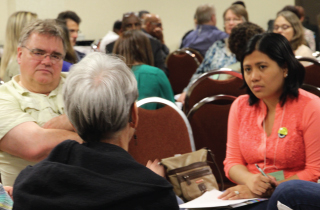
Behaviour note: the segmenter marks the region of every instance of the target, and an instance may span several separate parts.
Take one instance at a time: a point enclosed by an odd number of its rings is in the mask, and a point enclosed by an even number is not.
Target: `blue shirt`
[[[224,32],[219,30],[216,26],[208,25],[198,25],[196,30],[193,31],[189,33],[185,39],[184,39],[182,44],[183,48],[188,47],[189,47],[198,51],[204,56],[206,52],[211,45],[218,40],[220,40],[228,37],[228,34]]]
[[[63,61],[62,72],[69,72],[69,70],[70,68],[73,64],[66,61]]]

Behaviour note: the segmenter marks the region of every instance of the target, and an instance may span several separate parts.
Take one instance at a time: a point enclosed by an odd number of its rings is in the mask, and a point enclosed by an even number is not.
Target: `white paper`
[[[247,201],[254,200],[253,198],[249,199],[229,200],[224,200],[218,199],[218,195],[219,197],[223,192],[217,190],[214,190],[206,192],[203,195],[195,199],[184,204],[179,205],[181,209],[182,208],[199,208],[216,207],[227,206],[231,206],[235,204],[239,204],[244,202]],[[266,200],[268,199],[264,199],[262,200]],[[258,199],[261,200],[263,199]]]

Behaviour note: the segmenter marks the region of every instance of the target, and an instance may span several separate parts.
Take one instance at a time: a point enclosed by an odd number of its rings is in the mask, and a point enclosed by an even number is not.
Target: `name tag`
[[[279,170],[281,171],[271,172],[273,173],[268,173],[268,175],[275,177],[276,181],[281,181],[285,179],[283,170]]]

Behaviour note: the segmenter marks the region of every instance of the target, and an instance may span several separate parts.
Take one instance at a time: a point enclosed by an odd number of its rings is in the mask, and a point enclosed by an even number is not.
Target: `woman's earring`
[[[133,137],[134,139],[134,144],[137,145],[138,144],[137,139],[137,137],[135,133]]]
[[[288,76],[288,73],[286,73],[285,78]]]

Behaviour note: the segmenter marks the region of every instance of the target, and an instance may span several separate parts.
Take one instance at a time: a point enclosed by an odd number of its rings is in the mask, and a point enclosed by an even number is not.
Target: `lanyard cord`
[[[267,145],[267,134],[265,128],[265,118],[263,121],[263,129],[265,133],[264,138],[265,146],[264,163],[263,171],[268,168],[272,167],[276,167],[274,168],[278,169],[275,164],[276,159],[276,155],[279,139],[279,133],[278,136],[275,149],[274,156],[273,166],[266,167],[266,161]],[[282,126],[283,120],[285,112],[286,105],[285,103],[282,113],[282,115],[280,123],[280,127],[279,130]]]

